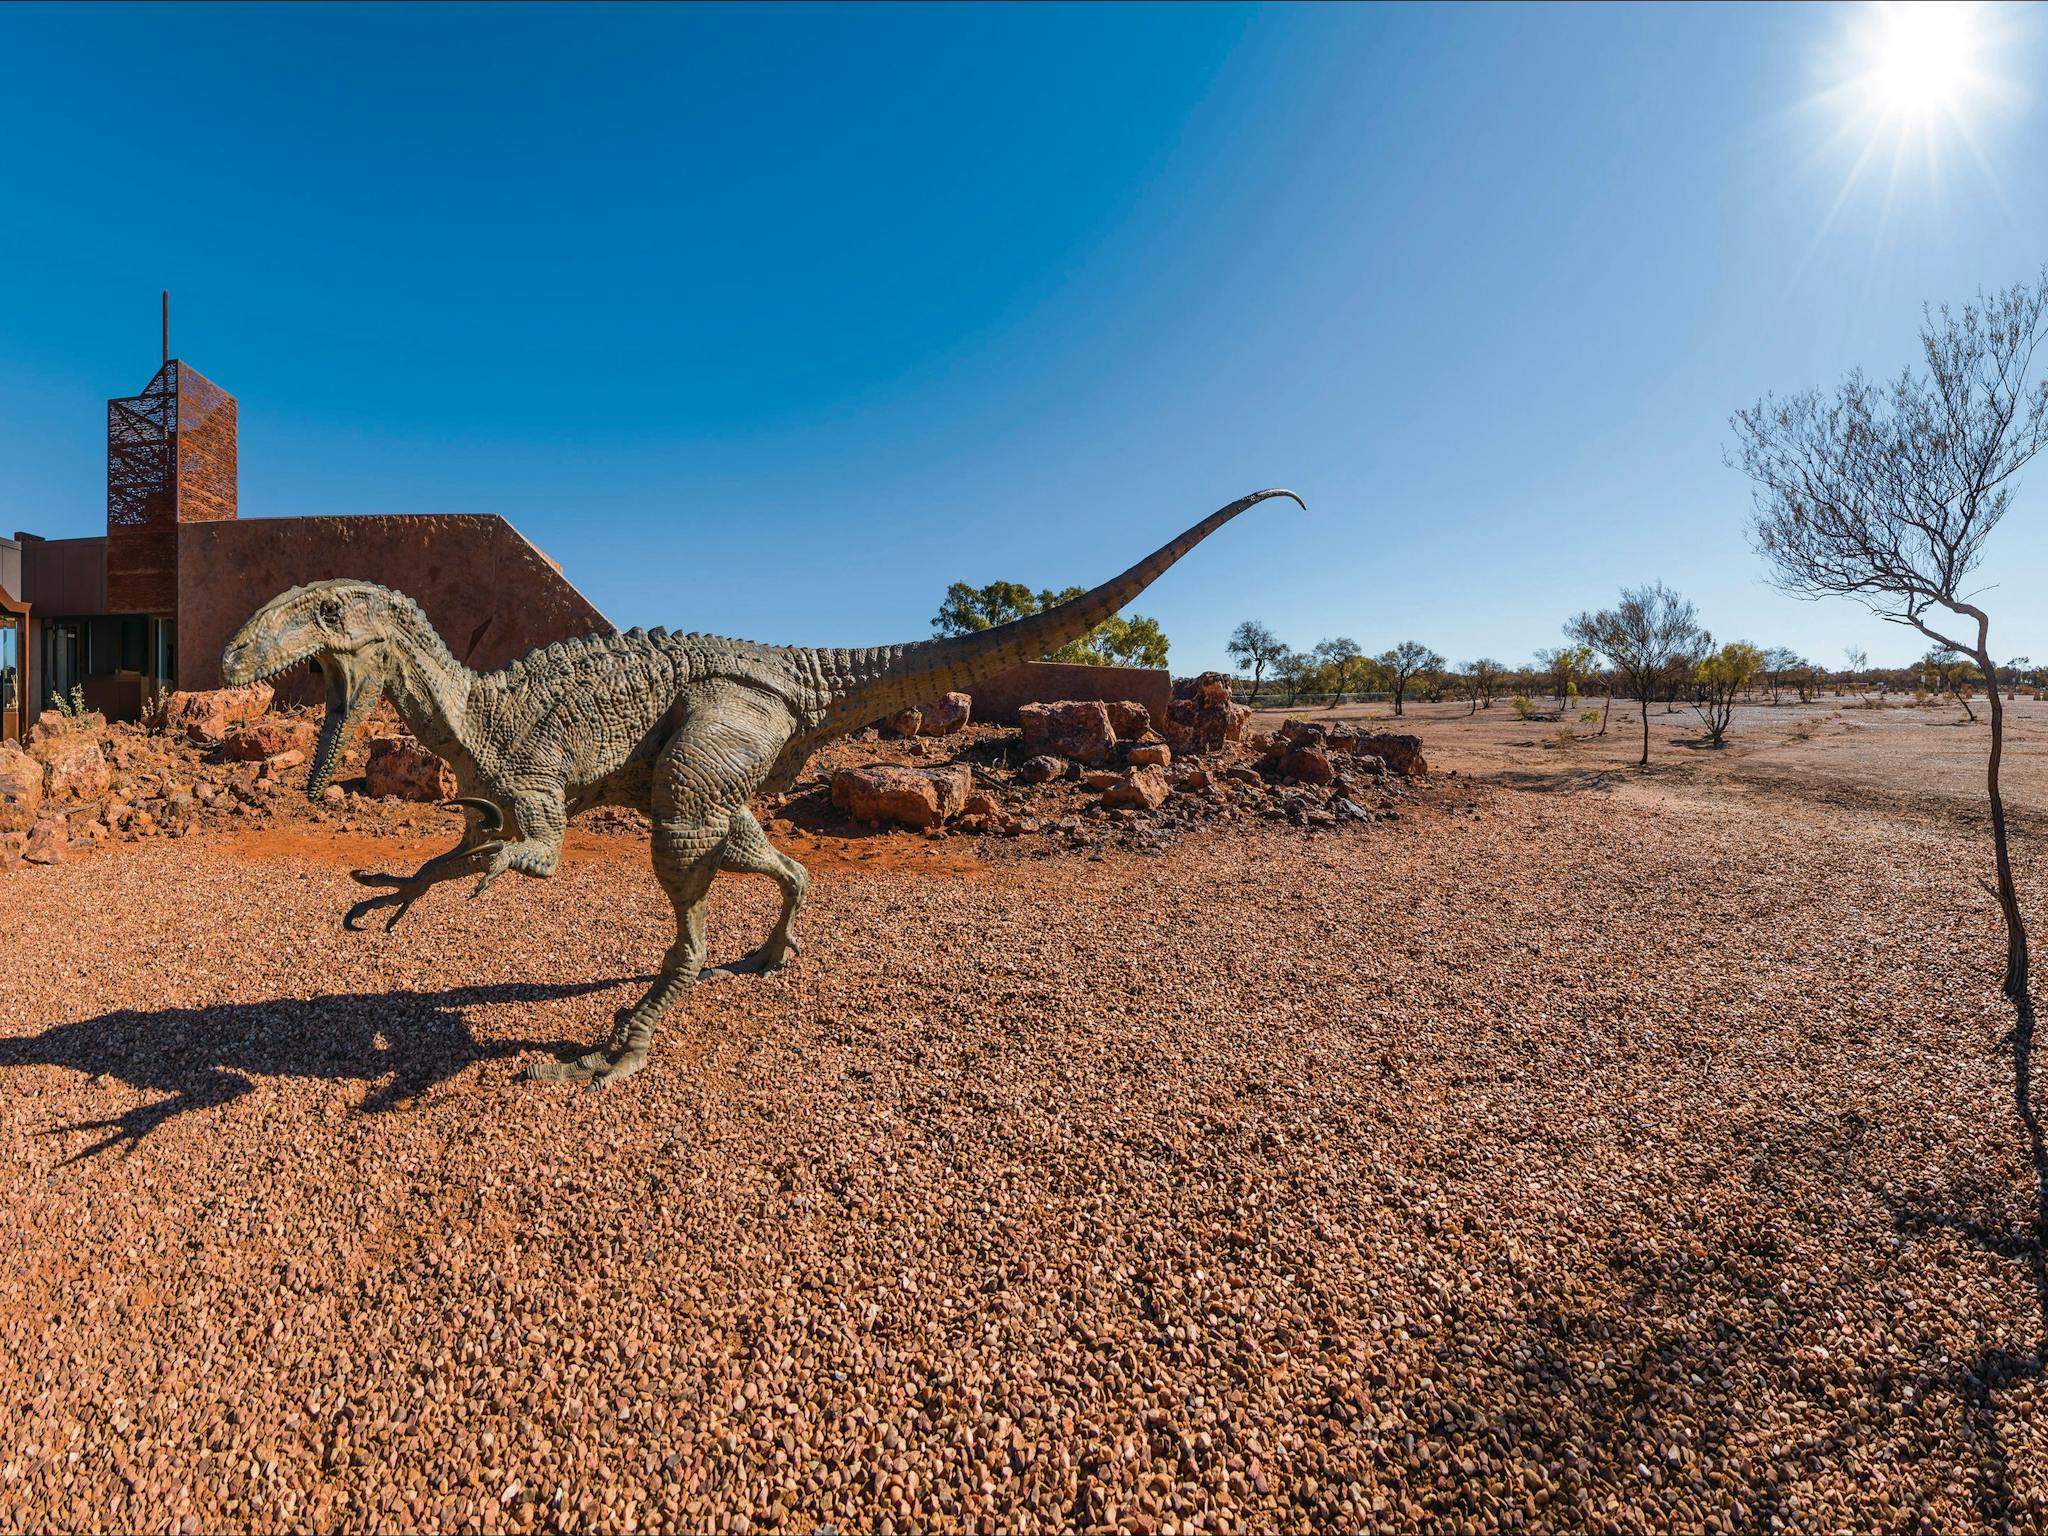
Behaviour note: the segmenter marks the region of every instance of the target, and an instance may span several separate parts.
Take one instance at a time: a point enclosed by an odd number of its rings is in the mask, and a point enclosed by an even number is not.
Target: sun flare
[[[1984,40],[1981,8],[1964,0],[1915,0],[1911,3],[1888,3],[1875,6],[1867,24],[1867,66],[1860,83],[1867,108],[1900,125],[1930,125],[1941,118],[1960,118],[1988,86],[1983,65]]]
[[[1941,198],[1975,185],[2002,201],[2007,197],[1995,167],[2003,131],[2027,105],[2031,93],[2002,72],[2001,64],[2022,54],[2033,24],[2020,8],[1950,0],[1876,0],[1850,8],[1823,48],[1823,85],[1803,105],[1828,121],[1819,153],[1846,166],[1843,181],[1815,236],[1817,242],[1859,189],[1874,182],[1882,188],[1884,216],[1920,197]]]

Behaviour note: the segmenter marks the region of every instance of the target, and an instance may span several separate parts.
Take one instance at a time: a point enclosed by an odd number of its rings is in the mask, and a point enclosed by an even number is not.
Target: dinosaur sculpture
[[[736,969],[778,969],[799,951],[793,928],[809,883],[804,868],[772,846],[748,808],[750,796],[788,789],[813,751],[833,738],[945,691],[971,685],[1079,638],[1124,607],[1186,552],[1246,508],[1291,491],[1271,488],[1225,506],[1120,576],[1057,608],[966,636],[855,650],[771,646],[702,635],[634,630],[555,642],[495,672],[479,675],[456,660],[415,602],[367,581],[331,580],[295,588],[266,603],[234,636],[222,654],[226,681],[238,687],[312,661],[325,678],[327,707],[307,787],[316,798],[330,781],[341,748],[380,697],[389,697],[419,742],[449,761],[460,788],[456,802],[476,812],[458,845],[406,876],[355,872],[359,882],[386,888],[351,907],[344,924],[389,906],[388,930],[431,885],[474,874],[478,896],[507,870],[542,879],[557,871],[567,822],[579,811],[601,804],[636,806],[652,817],[654,869],[674,908],[678,933],[649,992],[619,1016],[603,1045],[576,1060],[530,1067],[529,1079],[615,1084],[643,1068],[656,1027],[701,974],[705,955],[705,899],[717,869],[768,875],[781,886],[782,912],[765,944]]]

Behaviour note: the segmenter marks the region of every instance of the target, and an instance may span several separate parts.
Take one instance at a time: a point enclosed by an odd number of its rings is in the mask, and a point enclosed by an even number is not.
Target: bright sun
[[[1822,155],[1845,151],[1851,161],[1843,185],[1821,225],[1822,234],[1858,187],[1873,175],[1882,180],[1886,213],[1914,186],[1940,195],[1960,170],[1979,178],[2002,200],[1994,167],[1993,142],[2000,124],[2025,106],[2028,93],[2000,73],[2000,64],[2025,52],[2023,33],[2032,30],[2023,8],[1955,0],[1882,1],[1854,6],[1827,50],[1824,87],[1806,102],[1835,120]]]
[[[1918,0],[1877,5],[1868,19],[1868,65],[1860,81],[1867,108],[1899,126],[1933,127],[1943,119],[1959,119],[1988,84],[1981,61],[1984,43],[1980,6],[1959,0]]]

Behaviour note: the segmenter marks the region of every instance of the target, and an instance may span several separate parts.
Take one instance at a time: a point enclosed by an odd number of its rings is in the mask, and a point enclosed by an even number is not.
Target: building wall
[[[181,523],[233,520],[237,515],[238,481],[237,400],[185,363],[178,364],[178,406],[176,448],[177,520]]]
[[[28,716],[31,720],[50,703],[43,664],[43,626],[52,620],[87,617],[107,612],[107,539],[100,537],[48,540],[17,534],[20,546],[21,588],[18,596],[32,606],[23,649],[27,687]],[[96,690],[88,689],[88,700],[95,708],[113,702]]]
[[[24,539],[21,545],[23,590],[21,596],[34,606],[38,619],[107,613],[106,542],[104,536],[58,540]]]
[[[973,719],[995,723],[1014,723],[1019,705],[1031,702],[1055,702],[1066,700],[1134,701],[1145,705],[1156,723],[1165,719],[1171,700],[1171,676],[1165,669],[1082,665],[1040,662],[1027,663],[972,687]]]
[[[495,668],[552,640],[614,628],[563,576],[558,568],[500,517],[490,515],[351,515],[326,517],[264,518],[185,524],[179,528],[177,674],[180,689],[220,687],[220,654],[228,639],[261,605],[292,586],[325,579],[360,579],[395,588],[419,602],[456,656],[481,670]],[[305,703],[321,697],[312,679],[299,688]]]

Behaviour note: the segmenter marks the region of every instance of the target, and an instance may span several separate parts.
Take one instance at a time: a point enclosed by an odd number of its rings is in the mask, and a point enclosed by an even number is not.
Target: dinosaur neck
[[[384,690],[414,736],[426,747],[447,759],[470,759],[464,738],[471,692],[478,675],[456,660],[429,623],[403,616],[394,625],[388,646],[392,661]]]

